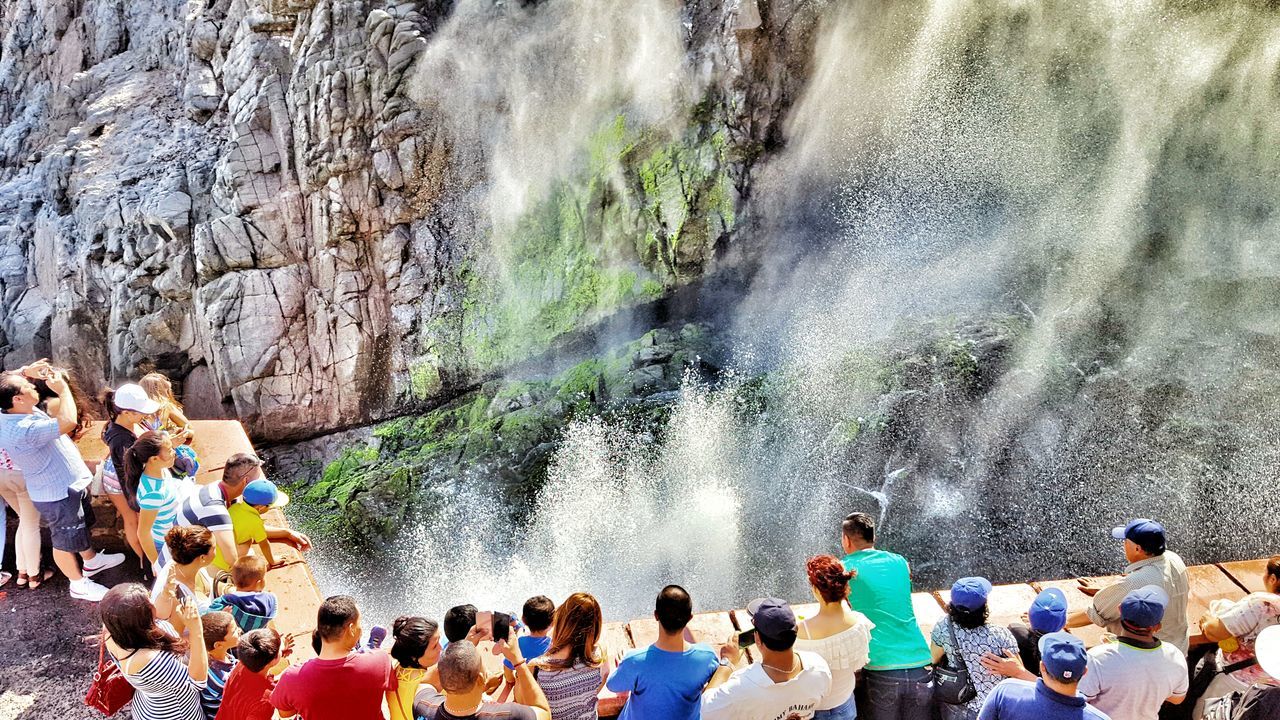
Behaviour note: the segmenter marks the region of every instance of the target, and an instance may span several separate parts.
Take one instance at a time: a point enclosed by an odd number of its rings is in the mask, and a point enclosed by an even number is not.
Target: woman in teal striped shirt
[[[167,531],[176,523],[178,509],[185,495],[186,486],[184,482],[173,478],[169,470],[173,466],[176,455],[171,441],[165,432],[144,432],[125,454],[125,466],[130,486],[137,487],[137,499],[139,507],[138,535],[145,553],[153,565],[158,561]]]

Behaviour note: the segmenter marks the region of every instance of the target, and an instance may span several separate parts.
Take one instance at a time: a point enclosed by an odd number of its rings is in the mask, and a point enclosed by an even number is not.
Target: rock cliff
[[[517,361],[552,350],[564,337],[664,297],[724,264],[752,219],[750,201],[757,166],[779,142],[785,112],[799,90],[820,5],[806,2],[535,2],[320,0],[88,1],[0,0],[0,356],[7,367],[43,355],[71,365],[90,386],[119,382],[155,367],[178,380],[195,415],[241,417],[259,441],[296,440],[438,404]]]

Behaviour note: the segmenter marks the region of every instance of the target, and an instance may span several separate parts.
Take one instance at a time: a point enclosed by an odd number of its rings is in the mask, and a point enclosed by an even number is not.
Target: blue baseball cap
[[[1120,604],[1121,617],[1124,622],[1137,628],[1151,628],[1161,624],[1169,600],[1168,594],[1158,585],[1148,585],[1128,593]]]
[[[981,609],[986,603],[992,587],[991,583],[985,578],[979,577],[966,577],[958,580],[953,584],[950,595],[950,603],[955,606],[974,611]]]
[[[255,506],[284,507],[289,501],[289,497],[272,482],[266,479],[258,479],[247,484],[242,494],[242,498],[247,504]]]
[[[1083,641],[1070,633],[1060,631],[1044,635],[1039,641],[1038,646],[1045,669],[1051,677],[1061,682],[1078,683],[1084,674],[1087,664],[1087,652]]]
[[[1037,595],[1029,610],[1029,618],[1031,627],[1034,631],[1042,633],[1051,633],[1061,631],[1066,625],[1068,606],[1065,595],[1059,588],[1047,588]]]
[[[1160,523],[1149,519],[1142,518],[1132,520],[1123,527],[1117,527],[1112,530],[1112,537],[1117,540],[1130,540],[1149,551],[1157,550],[1162,553],[1166,548],[1165,528]]]
[[[747,610],[751,617],[753,625],[756,631],[772,639],[780,639],[788,632],[793,633],[797,632],[797,622],[793,611],[786,601],[776,598],[761,598],[748,603]]]

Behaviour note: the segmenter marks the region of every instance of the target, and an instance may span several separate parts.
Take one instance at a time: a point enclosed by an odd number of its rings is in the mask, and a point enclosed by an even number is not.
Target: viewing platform
[[[304,556],[288,544],[272,543],[273,553],[286,565],[267,574],[267,589],[276,594],[279,604],[276,628],[297,638],[293,663],[301,662],[313,656],[309,638],[322,597]],[[1190,588],[1187,612],[1193,645],[1205,642],[1199,632],[1198,621],[1215,599],[1239,600],[1248,593],[1261,591],[1266,559],[1211,564],[1188,567]],[[239,421],[193,421],[194,446],[201,464],[195,480],[203,485],[219,481],[227,458],[237,453],[255,451]],[[1003,625],[1019,620],[1027,611],[1034,597],[1045,588],[1056,587],[1066,594],[1070,611],[1083,610],[1092,602],[1072,579],[997,585],[989,595],[990,622]],[[686,637],[693,641],[717,645],[751,624],[745,609],[698,613],[689,624]],[[608,657],[629,649],[646,647],[658,639],[658,623],[651,617],[605,624],[600,644]],[[950,591],[916,592],[912,597],[916,617],[925,638],[943,616]],[[84,458],[92,464],[105,458],[108,450],[101,440],[102,423],[96,423],[77,444]],[[602,689],[599,698],[599,713],[602,718],[616,717],[627,698]],[[1092,647],[1102,641],[1104,630],[1091,626],[1070,630]],[[279,509],[272,509],[265,517],[268,524],[285,527],[289,524]],[[794,605],[797,617],[811,617],[819,611],[816,603]],[[485,652],[486,663],[490,672],[500,672],[500,659]],[[759,660],[753,647],[744,651],[748,662]],[[389,618],[371,618],[369,623],[389,624]],[[1104,583],[1117,579],[1118,575],[1097,578]],[[434,615],[442,616],[445,608],[437,608]],[[505,687],[499,695],[510,692]]]

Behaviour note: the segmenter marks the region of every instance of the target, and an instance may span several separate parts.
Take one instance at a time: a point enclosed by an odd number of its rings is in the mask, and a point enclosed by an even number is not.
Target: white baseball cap
[[[1261,669],[1273,678],[1280,679],[1280,625],[1273,625],[1264,629],[1257,635],[1254,646],[1256,658]]]
[[[113,404],[120,409],[139,412],[145,415],[153,414],[159,410],[160,404],[149,397],[144,389],[138,384],[129,383],[122,385],[114,391]]]

